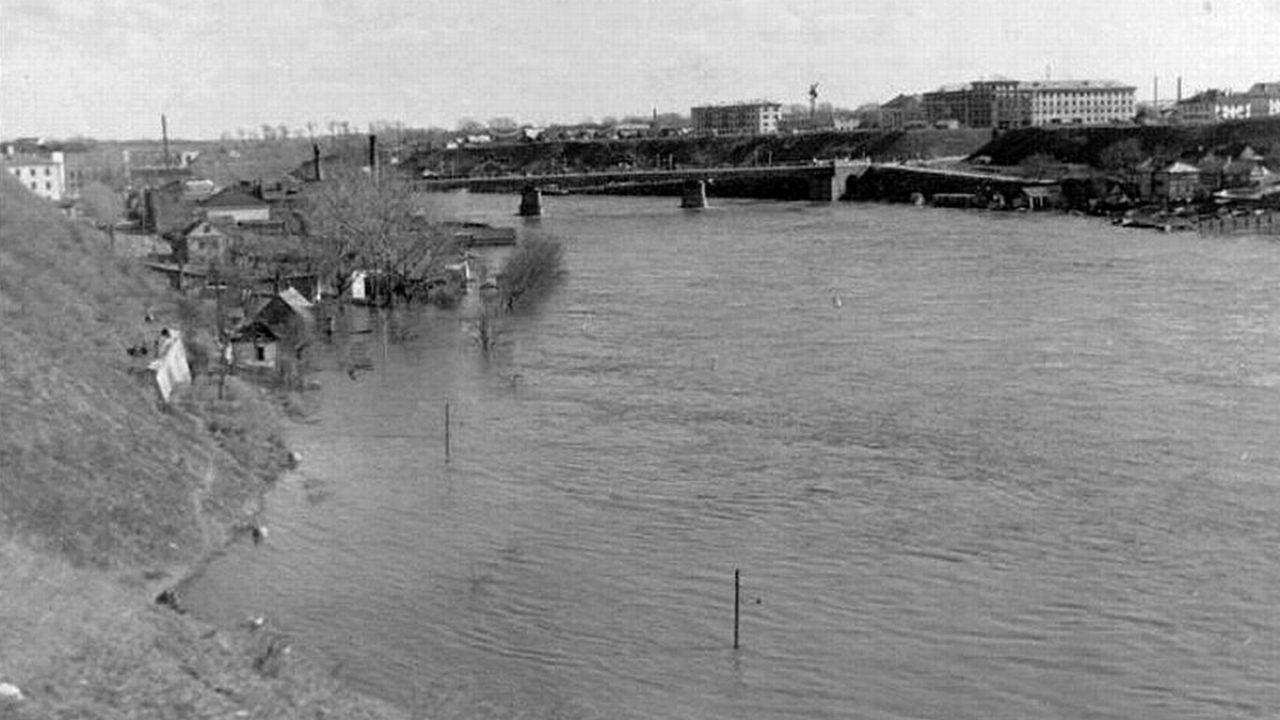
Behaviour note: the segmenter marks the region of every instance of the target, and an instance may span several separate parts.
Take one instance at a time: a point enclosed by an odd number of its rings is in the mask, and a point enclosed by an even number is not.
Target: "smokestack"
[[[164,168],[170,167],[170,157],[167,130],[167,117],[163,114],[161,115],[162,129],[163,160]]]
[[[322,181],[321,166],[321,157],[319,145],[314,142],[312,146],[313,151],[314,171],[314,180],[318,182]]]
[[[1182,80],[1181,76],[1177,76],[1176,93],[1176,102],[1180,103],[1182,99]]]
[[[371,173],[377,172],[376,147],[376,135],[370,133],[369,137],[368,154],[368,162]]]
[[[1158,109],[1159,100],[1158,99],[1158,75],[1153,77],[1153,107]]]

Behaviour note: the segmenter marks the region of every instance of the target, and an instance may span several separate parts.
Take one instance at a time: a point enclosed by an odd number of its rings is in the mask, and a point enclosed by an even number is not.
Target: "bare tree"
[[[488,127],[492,130],[502,132],[508,132],[516,130],[519,126],[515,120],[509,117],[504,116],[492,118],[488,121]]]
[[[311,198],[310,234],[318,248],[320,270],[333,281],[339,292],[344,291],[353,270],[377,272],[383,279],[386,290],[408,299],[420,294],[428,282],[443,274],[444,265],[457,259],[461,241],[440,225],[433,209],[422,196],[414,192],[409,182],[397,176],[389,176],[378,179],[363,171],[338,170],[308,191]]]

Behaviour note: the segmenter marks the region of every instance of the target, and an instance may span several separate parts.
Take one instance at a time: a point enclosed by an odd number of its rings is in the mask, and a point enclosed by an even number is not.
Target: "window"
[[[46,181],[45,185],[46,189],[47,190],[52,191],[52,184],[53,183]]]
[[[265,346],[259,345],[255,345],[255,357],[256,361],[261,362],[266,362],[266,350]]]

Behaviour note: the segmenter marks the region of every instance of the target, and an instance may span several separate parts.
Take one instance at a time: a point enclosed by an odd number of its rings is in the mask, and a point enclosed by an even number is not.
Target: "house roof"
[[[4,163],[10,167],[43,166],[55,166],[61,164],[50,156],[24,153],[15,153],[15,154],[4,157]]]
[[[1255,161],[1263,159],[1252,147],[1246,145],[1237,156],[1237,160],[1248,161]]]
[[[1026,88],[1044,90],[1094,90],[1098,89],[1111,90],[1137,90],[1134,86],[1107,79],[1101,80],[1055,80],[1033,81],[1022,81],[1018,83],[1020,88]]]
[[[312,304],[294,287],[290,286],[279,293],[278,297],[286,303],[298,313],[304,315],[310,315]]]
[[[1254,84],[1250,89],[1249,93],[1255,95],[1264,95],[1269,97],[1280,96],[1280,82],[1260,82]]]
[[[1178,161],[1162,169],[1163,172],[1173,174],[1184,174],[1199,173],[1200,169],[1194,166],[1184,162]]]
[[[886,109],[895,109],[901,107],[917,106],[922,102],[918,95],[901,94],[885,103],[882,107]]]
[[[290,328],[295,327],[296,320],[301,320],[305,328],[313,327],[315,320],[310,304],[294,287],[289,287],[269,298],[252,316],[252,321],[263,324],[271,328],[278,336],[283,337],[292,332]]]
[[[217,226],[209,221],[202,220],[195,223],[185,231],[186,237],[224,237],[227,235],[220,230]]]
[[[239,208],[259,208],[269,206],[266,202],[237,187],[227,187],[200,201],[200,204],[206,207]]]
[[[231,342],[242,342],[260,340],[276,341],[280,338],[267,323],[255,320],[241,326],[234,331],[231,337]]]

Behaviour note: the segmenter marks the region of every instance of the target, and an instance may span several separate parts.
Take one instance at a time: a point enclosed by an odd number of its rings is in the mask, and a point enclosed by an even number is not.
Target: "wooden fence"
[[[1237,215],[1209,218],[1201,218],[1197,224],[1198,232],[1202,235],[1280,235],[1280,213],[1272,210],[1266,210],[1247,215]]]

